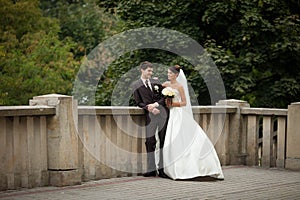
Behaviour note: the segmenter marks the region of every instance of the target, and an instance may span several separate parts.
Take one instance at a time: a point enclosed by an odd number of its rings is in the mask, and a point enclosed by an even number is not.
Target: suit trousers
[[[163,157],[162,150],[164,143],[168,119],[168,114],[167,112],[163,113],[161,111],[161,114],[155,115],[151,113],[147,113],[146,116],[146,142],[145,142],[147,154],[147,171],[149,172],[154,171],[156,170],[155,159],[155,155],[156,141],[157,143],[155,136],[156,131],[158,131],[158,135],[160,146],[159,146],[161,151],[160,152],[158,167],[160,169],[164,168],[163,167]]]

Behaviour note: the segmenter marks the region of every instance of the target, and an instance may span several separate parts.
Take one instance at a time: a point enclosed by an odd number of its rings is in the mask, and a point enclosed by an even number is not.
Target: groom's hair
[[[145,61],[141,63],[140,66],[141,69],[146,70],[148,68],[153,68],[153,67],[152,63],[148,62],[149,61]]]

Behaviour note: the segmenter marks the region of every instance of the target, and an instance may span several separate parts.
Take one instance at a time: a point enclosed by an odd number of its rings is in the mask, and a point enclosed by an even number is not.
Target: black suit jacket
[[[164,106],[165,106],[165,100],[161,92],[162,92],[163,87],[160,82],[156,79],[150,79],[151,84],[152,88],[152,91],[146,88],[142,80],[140,79],[138,80],[132,84],[134,98],[137,105],[138,106],[142,108],[147,112],[148,112],[146,105],[157,102],[160,106],[159,105],[158,109],[162,109],[159,107]]]

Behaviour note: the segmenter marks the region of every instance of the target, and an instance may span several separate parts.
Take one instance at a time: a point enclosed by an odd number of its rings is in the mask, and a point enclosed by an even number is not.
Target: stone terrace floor
[[[80,185],[64,187],[42,187],[30,189],[25,189],[5,191],[0,192],[0,200],[9,199],[17,200],[15,199],[30,200],[34,199],[53,200],[64,199],[68,200],[103,199],[140,199],[144,200],[149,199],[219,199],[295,199],[300,199],[300,172],[271,168],[273,169],[266,169],[258,167],[236,166],[225,166],[223,169],[225,180],[221,181],[216,181],[201,179],[202,180],[176,181],[157,177],[147,178],[140,176],[106,179],[87,182]]]

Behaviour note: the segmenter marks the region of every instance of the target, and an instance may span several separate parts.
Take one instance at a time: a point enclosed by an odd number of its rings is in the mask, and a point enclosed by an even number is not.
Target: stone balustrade
[[[24,187],[29,188],[39,186],[49,185],[49,180],[47,144],[47,121],[51,118],[55,116],[56,112],[54,107],[42,106],[12,106],[8,107],[0,107],[0,190],[9,189],[14,189],[18,187]]]
[[[251,108],[243,108],[241,111],[241,115],[244,117],[243,121],[245,124],[243,132],[245,135],[245,139],[246,143],[241,151],[246,153],[246,164],[252,166],[259,165],[265,167],[277,167],[284,168],[285,162],[286,135],[287,115],[287,109],[273,109]]]
[[[84,181],[115,177],[130,176],[142,173],[146,170],[145,132],[145,117],[142,109],[135,107],[117,107],[77,106],[77,101],[70,96],[53,94],[34,97],[30,102],[30,106],[0,106],[0,190],[14,189],[21,187],[29,188],[48,185],[61,186],[79,184]],[[214,144],[222,165],[244,165],[270,167],[276,167],[300,170],[299,132],[300,128],[300,103],[292,103],[288,109],[277,109],[251,108],[247,102],[238,100],[223,100],[218,102],[216,106],[197,106],[193,107],[194,118],[200,125]]]

